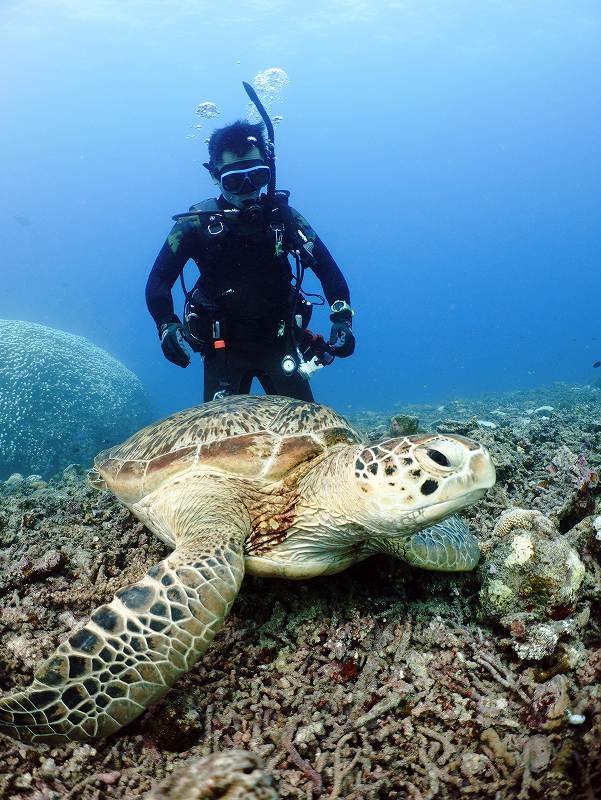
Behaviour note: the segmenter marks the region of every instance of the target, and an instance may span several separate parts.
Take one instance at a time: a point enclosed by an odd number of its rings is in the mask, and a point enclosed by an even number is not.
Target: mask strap
[[[203,166],[205,167],[212,177],[216,178],[217,180],[219,179],[219,175],[218,171],[215,166],[212,162],[203,162]]]

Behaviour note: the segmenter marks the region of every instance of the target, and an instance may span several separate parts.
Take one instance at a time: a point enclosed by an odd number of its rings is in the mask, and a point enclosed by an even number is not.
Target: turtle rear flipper
[[[457,516],[452,516],[428,528],[422,530],[414,534],[405,542],[399,555],[411,565],[425,569],[437,571],[465,571],[474,569],[480,557],[480,550],[476,539],[462,520]]]
[[[140,581],[118,591],[112,602],[97,609],[84,627],[72,634],[38,670],[30,687],[0,699],[0,731],[24,742],[60,744],[71,740],[86,741],[111,734],[134,719],[164,695],[172,684],[196,662],[220,628],[238,592],[244,573],[243,545],[249,526],[248,516],[233,497],[212,494],[212,507],[206,518],[196,516],[200,507],[208,503],[207,491],[197,484],[184,487],[179,482],[179,503],[171,503],[170,514],[176,548],[168,558],[151,568]]]

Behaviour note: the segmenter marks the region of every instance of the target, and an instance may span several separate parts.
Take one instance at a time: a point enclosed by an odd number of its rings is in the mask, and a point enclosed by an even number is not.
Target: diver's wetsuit
[[[309,383],[296,372],[286,376],[281,367],[282,359],[290,350],[288,336],[278,336],[282,321],[289,320],[292,274],[287,257],[275,255],[275,234],[264,224],[236,222],[221,236],[210,235],[205,217],[187,217],[176,222],[153,265],[146,287],[146,299],[149,310],[157,326],[180,320],[174,312],[171,290],[189,258],[195,261],[200,273],[196,286],[219,310],[219,318],[227,320],[226,349],[222,352],[211,350],[204,356],[204,400],[211,400],[222,383],[228,382],[233,393],[248,394],[253,377],[257,378],[266,392],[309,400],[313,399]],[[329,306],[337,299],[350,302],[348,286],[341,272],[326,247],[306,220],[296,210],[290,209],[294,223],[313,244],[314,271],[321,283]],[[221,196],[216,202],[223,209],[230,207]]]

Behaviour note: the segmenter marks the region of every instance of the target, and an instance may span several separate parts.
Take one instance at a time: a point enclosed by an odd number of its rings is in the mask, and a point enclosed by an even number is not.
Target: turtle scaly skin
[[[418,567],[451,571],[472,569],[480,558],[477,543],[460,519],[448,516],[480,498],[494,482],[494,470],[487,452],[476,443],[458,436],[432,435],[409,436],[366,446],[346,420],[327,407],[286,398],[238,396],[183,411],[140,431],[121,445],[97,455],[91,481],[98,488],[107,487],[156,535],[175,549],[139,581],[118,591],[111,602],[97,609],[86,624],[68,638],[36,672],[32,686],[0,699],[0,731],[24,742],[61,744],[71,740],[86,741],[112,734],[159,700],[174,682],[197,661],[221,626],[238,592],[245,573],[298,579],[336,573],[376,552],[388,552]]]

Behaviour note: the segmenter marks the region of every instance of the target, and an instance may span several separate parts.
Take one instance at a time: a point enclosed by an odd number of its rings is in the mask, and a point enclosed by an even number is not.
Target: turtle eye
[[[433,461],[439,465],[445,467],[450,467],[450,462],[446,455],[440,451],[432,448],[427,448],[427,456]]]
[[[415,455],[423,468],[441,472],[450,471],[456,469],[461,468],[465,461],[466,455],[465,448],[455,441],[441,438],[442,439],[435,439],[422,448],[417,448]]]

